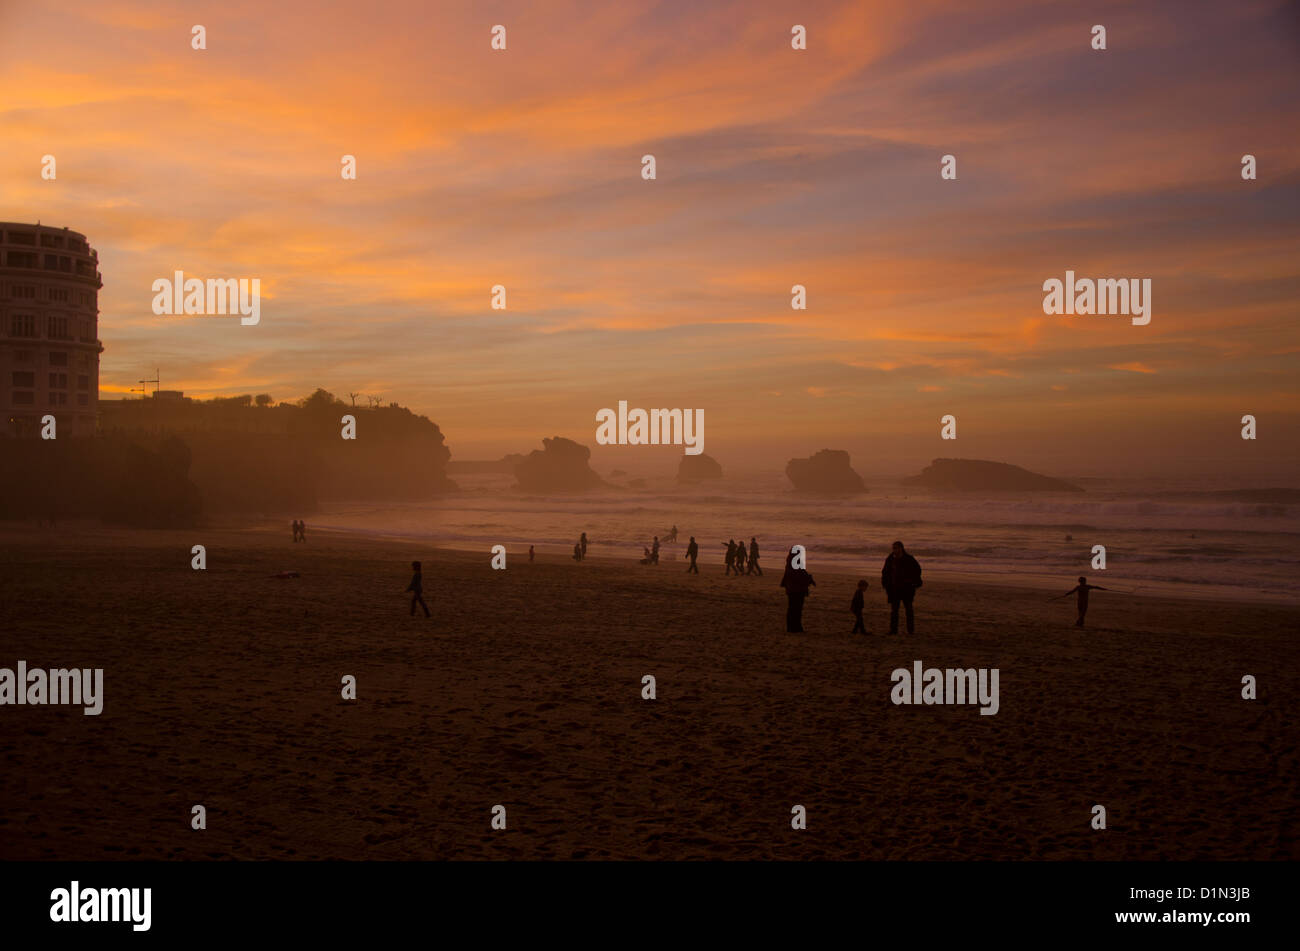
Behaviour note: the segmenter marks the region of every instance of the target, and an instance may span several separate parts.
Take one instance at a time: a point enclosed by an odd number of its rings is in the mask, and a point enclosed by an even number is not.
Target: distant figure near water
[[[760,551],[755,537],[751,537],[749,552],[749,567],[746,574],[757,574],[761,577],[763,573],[758,563]]]
[[[413,593],[410,608],[410,615],[415,617],[415,610],[417,603],[423,608],[425,617],[429,617],[430,613],[422,595],[422,566],[420,561],[412,561],[413,577],[406,591]]]
[[[726,548],[725,559],[726,568],[725,575],[730,575],[735,564],[736,546],[734,538],[727,543],[724,543],[724,547]]]
[[[734,563],[736,576],[743,575],[746,564],[746,548],[743,542],[737,544],[735,552]]]
[[[660,543],[658,536],[654,536],[653,543],[650,556],[652,565],[658,565],[659,561]]]
[[[787,633],[804,633],[802,625],[802,609],[810,587],[816,584],[807,569],[792,567],[795,552],[793,548],[787,556],[784,575],[780,583],[786,590],[788,600],[787,617]]]
[[[882,569],[882,583],[891,609],[890,622],[890,634],[898,634],[899,607],[900,603],[905,607],[907,634],[914,634],[913,600],[916,589],[922,586],[921,569],[915,558],[905,551],[902,541],[895,541]]]
[[[858,581],[857,587],[851,600],[850,609],[856,620],[851,633],[858,633],[867,634],[863,617],[865,592],[869,586],[865,578]]]
[[[301,521],[296,519],[291,523],[293,535],[293,542],[305,541],[305,524]]]
[[[532,563],[535,558],[535,553],[534,546],[530,544],[529,548],[528,557],[529,562]]]
[[[587,553],[588,543],[587,535],[584,531],[581,535],[579,542],[581,550],[581,554],[584,559]]]
[[[676,543],[678,536],[678,530],[676,525],[673,525],[670,531],[666,535],[664,540],[666,542]]]
[[[1077,600],[1078,616],[1075,626],[1083,628],[1088,606],[1089,590],[1109,590],[1103,587],[1088,584],[1085,576],[1080,576],[1076,587],[1070,591],[1048,600],[1052,601],[1067,597],[1072,594],[1077,594]]]
[[[581,543],[579,542],[574,544],[573,555],[573,559],[578,562],[581,562],[582,558],[582,550]]]
[[[698,568],[696,563],[698,556],[699,549],[695,537],[691,536],[686,552],[686,556],[690,563],[686,573],[699,573]]]

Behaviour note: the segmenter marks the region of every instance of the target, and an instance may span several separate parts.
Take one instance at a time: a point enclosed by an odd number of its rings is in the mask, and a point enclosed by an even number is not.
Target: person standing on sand
[[[406,591],[413,593],[410,608],[410,615],[414,616],[417,602],[423,608],[425,616],[429,617],[430,613],[422,595],[422,567],[419,561],[412,561],[413,577]]]
[[[899,607],[900,603],[905,607],[907,634],[915,634],[914,627],[913,599],[916,589],[922,586],[921,568],[915,558],[905,551],[902,541],[895,541],[882,569],[882,583],[891,609],[890,634],[898,634]]]
[[[744,573],[746,558],[746,548],[742,540],[736,547],[734,562],[736,576],[738,577]]]
[[[736,549],[735,541],[733,539],[725,544],[726,549],[725,560],[726,568],[725,575],[730,575],[734,566]]]
[[[588,541],[586,533],[582,531],[579,542],[580,545],[582,558],[585,558],[588,546]]]
[[[793,548],[787,556],[784,575],[780,583],[786,590],[788,600],[787,617],[787,633],[804,633],[802,622],[802,609],[810,587],[815,585],[815,581],[806,569],[792,567],[795,551]]]
[[[855,634],[860,633],[867,634],[863,619],[864,603],[864,594],[869,586],[867,580],[863,579],[859,581],[851,602],[850,609],[856,620],[851,633]]]
[[[1067,597],[1072,594],[1077,594],[1078,616],[1075,627],[1083,627],[1088,607],[1089,590],[1109,590],[1101,586],[1090,585],[1086,581],[1086,577],[1080,576],[1076,587],[1068,592],[1048,601],[1052,601]]]
[[[296,519],[291,522],[292,538],[293,543],[297,543],[298,539],[298,522]]]
[[[531,564],[534,560],[535,556],[534,546],[530,544],[528,555],[528,559]]]
[[[686,551],[686,556],[690,562],[686,573],[699,573],[698,568],[696,563],[699,549],[695,537],[691,535],[688,547]]]
[[[658,566],[659,560],[660,543],[658,536],[654,536],[651,552],[651,563]]]
[[[305,542],[305,521],[299,519],[298,527],[299,541],[306,543]]]
[[[762,577],[763,573],[758,563],[759,559],[759,548],[755,537],[751,537],[749,552],[749,567],[746,574],[751,574],[755,573]]]
[[[582,554],[581,543],[579,542],[574,544],[573,555],[573,559],[578,562],[581,562],[582,558]]]

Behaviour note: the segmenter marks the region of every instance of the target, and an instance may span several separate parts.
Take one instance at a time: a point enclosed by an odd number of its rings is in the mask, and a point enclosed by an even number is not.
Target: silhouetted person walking
[[[582,552],[581,543],[579,542],[574,544],[573,555],[573,559],[579,563],[582,559]]]
[[[410,615],[414,616],[417,603],[423,608],[425,616],[429,617],[430,613],[422,595],[422,567],[419,561],[412,561],[413,577],[406,591],[413,593],[410,608]]]
[[[588,541],[586,533],[582,532],[580,538],[579,543],[580,545],[582,558],[585,558],[588,546]]]
[[[654,536],[651,552],[651,563],[655,565],[659,564],[659,558],[660,544],[658,536]]]
[[[787,555],[785,570],[781,584],[786,590],[788,600],[787,617],[787,633],[803,633],[802,620],[803,605],[811,586],[815,586],[815,581],[806,569],[793,567],[794,550]]]
[[[751,574],[755,573],[762,577],[763,573],[758,563],[759,559],[759,548],[755,537],[751,537],[751,541],[749,551],[749,567],[746,573]]]
[[[1053,601],[1077,593],[1077,600],[1078,616],[1075,627],[1083,627],[1088,607],[1089,590],[1109,590],[1101,586],[1091,585],[1086,582],[1086,577],[1080,576],[1076,587],[1070,591],[1055,598],[1049,599]]]
[[[735,562],[736,546],[734,538],[724,545],[727,550],[725,556],[726,571],[723,575],[730,575],[732,571]]]
[[[860,633],[867,634],[863,617],[865,592],[869,586],[867,580],[861,579],[858,584],[851,601],[850,609],[855,617],[855,624],[851,632],[855,634]]]
[[[535,556],[534,545],[529,545],[528,559],[531,564],[534,560]]]
[[[299,519],[298,528],[299,541],[305,543],[305,521]]]
[[[677,526],[673,525],[671,529],[665,537],[665,542],[677,543],[678,531]]]
[[[736,577],[744,574],[746,559],[746,548],[743,542],[737,544],[734,559]]]
[[[298,543],[299,527],[298,520],[294,519],[291,523],[292,535],[292,539],[293,543]]]
[[[898,619],[900,603],[905,607],[907,634],[914,634],[913,598],[916,589],[922,585],[921,568],[915,558],[906,552],[901,541],[895,541],[882,569],[882,581],[891,609],[890,634],[898,634]]]
[[[698,556],[699,549],[694,536],[691,536],[686,552],[686,556],[690,563],[686,573],[699,573],[698,568],[696,563]]]

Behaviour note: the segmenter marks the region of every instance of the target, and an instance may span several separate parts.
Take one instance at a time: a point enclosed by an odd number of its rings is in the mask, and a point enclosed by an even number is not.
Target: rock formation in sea
[[[723,478],[723,469],[717,461],[707,454],[683,455],[678,469],[677,478],[678,483],[694,483],[707,480]]]
[[[543,439],[543,450],[535,450],[518,462],[515,468],[515,475],[519,488],[529,492],[560,493],[583,491],[603,486],[604,482],[590,466],[590,449],[569,439],[557,437]]]
[[[823,494],[845,494],[865,492],[865,486],[860,476],[851,468],[849,452],[841,450],[823,449],[809,458],[789,460],[786,469],[786,474],[795,487],[801,491]]]
[[[905,479],[903,484],[935,489],[967,491],[1062,492],[1084,492],[1082,488],[1062,480],[1034,473],[1012,464],[981,460],[940,458],[935,460],[918,475]]]

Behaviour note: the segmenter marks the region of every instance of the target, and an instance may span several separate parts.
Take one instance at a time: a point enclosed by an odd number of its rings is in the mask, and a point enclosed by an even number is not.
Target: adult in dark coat
[[[810,587],[815,585],[814,579],[806,569],[793,567],[794,549],[787,556],[784,574],[780,583],[786,590],[788,600],[787,619],[787,633],[805,633],[802,624],[802,615],[803,605]]]
[[[914,634],[913,598],[916,589],[922,586],[921,568],[915,558],[906,552],[901,541],[895,541],[892,546],[891,554],[886,558],[882,571],[881,578],[891,610],[890,621],[890,634],[898,634],[899,604],[904,606],[908,634]]]

